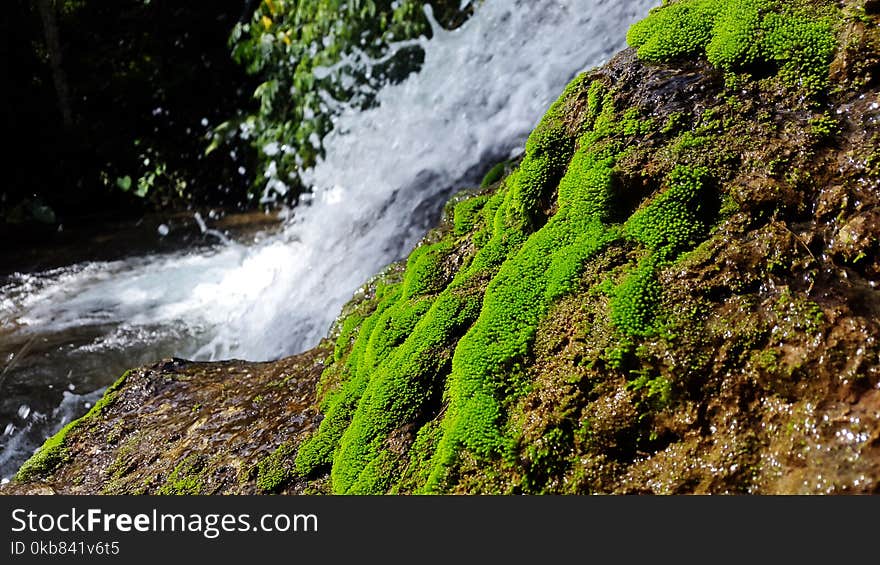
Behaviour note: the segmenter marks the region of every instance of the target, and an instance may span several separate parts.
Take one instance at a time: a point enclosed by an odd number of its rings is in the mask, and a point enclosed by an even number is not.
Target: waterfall
[[[7,364],[14,364],[16,352],[38,336],[49,357],[15,366],[0,381],[4,409],[0,416],[0,474],[8,477],[44,437],[64,424],[52,414],[72,415],[70,410],[57,410],[72,403],[67,387],[88,394],[110,383],[117,375],[110,370],[169,355],[206,360],[232,358],[266,360],[306,350],[318,343],[353,292],[388,263],[404,257],[437,218],[443,203],[454,192],[474,185],[489,166],[521,152],[528,134],[573,75],[602,63],[624,46],[626,29],[658,2],[651,0],[485,0],[468,21],[455,30],[443,30],[425,9],[433,30],[432,38],[417,40],[426,55],[420,71],[379,91],[376,107],[365,111],[342,110],[324,144],[327,155],[303,176],[314,189],[280,230],[249,245],[227,241],[207,250],[77,265],[45,273],[15,275],[0,287],[0,337],[10,343]],[[8,394],[10,383],[36,379],[31,385],[53,388],[56,405],[30,408],[30,400]],[[75,343],[45,336],[66,336],[76,332]],[[35,436],[30,442],[18,436],[26,431]]]
[[[327,154],[305,178],[316,188],[308,205],[297,212],[281,243],[264,247],[265,258],[251,253],[242,265],[245,273],[257,266],[263,286],[256,300],[239,300],[225,308],[222,323],[208,345],[198,352],[200,357],[219,358],[234,356],[263,359],[306,349],[325,335],[332,320],[357,287],[391,261],[404,257],[436,218],[443,202],[453,191],[477,183],[481,167],[520,152],[527,135],[575,73],[600,63],[622,47],[627,27],[654,3],[645,1],[621,2],[602,0],[540,1],[487,0],[463,27],[448,32],[432,21],[433,38],[421,42],[426,55],[422,71],[378,93],[379,106],[367,111],[342,113],[325,143]],[[218,297],[239,293],[241,272],[232,271],[211,290]]]

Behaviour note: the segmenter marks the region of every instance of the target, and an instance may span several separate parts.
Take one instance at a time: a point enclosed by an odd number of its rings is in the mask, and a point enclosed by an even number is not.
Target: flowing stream
[[[602,63],[624,46],[626,29],[658,2],[651,0],[484,0],[472,18],[454,31],[443,30],[431,18],[433,38],[418,40],[426,55],[421,71],[378,92],[378,106],[367,111],[342,111],[325,143],[327,154],[306,177],[314,188],[310,199],[296,208],[282,228],[247,244],[217,237],[217,245],[190,251],[134,257],[119,261],[76,264],[46,272],[14,274],[0,279],[0,476],[6,481],[41,442],[65,423],[85,412],[124,369],[171,356],[204,360],[227,359],[269,360],[310,349],[328,330],[342,306],[359,286],[389,263],[405,256],[437,218],[443,203],[454,191],[474,185],[491,164],[520,153],[529,132],[573,75]],[[210,236],[210,220],[197,219]]]

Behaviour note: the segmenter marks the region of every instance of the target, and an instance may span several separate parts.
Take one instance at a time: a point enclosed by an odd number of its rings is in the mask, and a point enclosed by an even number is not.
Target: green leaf
[[[142,198],[146,196],[150,189],[152,185],[152,179],[148,180],[145,178],[140,178],[138,184],[138,189],[133,193],[137,196]]]
[[[132,180],[130,176],[126,175],[127,176],[116,178],[116,184],[121,190],[126,192],[130,189],[132,184]]]

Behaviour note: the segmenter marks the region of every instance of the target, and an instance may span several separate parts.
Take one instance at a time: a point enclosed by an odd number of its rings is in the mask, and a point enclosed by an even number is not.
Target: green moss
[[[837,42],[829,19],[814,19],[793,13],[770,13],[764,19],[765,39],[762,43],[765,58],[779,64],[781,77],[789,84],[800,84],[805,90],[814,92],[826,86],[829,65],[835,50]]]
[[[375,470],[375,464],[371,465],[372,460],[382,456],[384,438],[395,429],[417,417],[421,407],[427,403],[442,382],[441,376],[448,372],[449,351],[458,336],[471,324],[477,313],[478,300],[464,289],[455,286],[437,298],[427,315],[423,317],[403,343],[386,357],[385,361],[372,372],[368,384],[347,428],[340,439],[338,452],[334,456],[331,476],[334,492],[347,492],[356,483],[358,492],[383,491],[382,485],[370,482],[370,477],[384,480],[384,475],[369,473],[361,478],[361,473],[368,468]]]
[[[620,127],[623,134],[628,136],[647,135],[654,127],[654,123],[652,119],[641,120],[640,115],[639,108],[631,108],[624,113],[620,123]]]
[[[826,138],[838,132],[839,128],[837,121],[831,116],[827,114],[823,114],[810,120],[810,131],[816,138]]]
[[[765,349],[753,353],[750,360],[755,366],[772,374],[776,374],[779,370],[779,352],[773,349]]]
[[[436,385],[428,375],[442,371],[446,363],[439,354],[462,324],[468,325],[475,315],[471,297],[465,292],[443,289],[444,279],[438,277],[439,267],[452,247],[447,239],[418,249],[409,257],[403,283],[385,294],[373,313],[363,321],[345,362],[343,385],[328,394],[321,408],[325,415],[317,433],[302,445],[296,461],[297,470],[305,475],[333,462],[333,485],[336,492],[347,492],[357,481],[360,489],[365,489],[369,481],[365,478],[358,482],[357,477],[381,451],[378,439],[391,432],[394,426],[414,416]],[[439,296],[431,294],[443,290]]]
[[[553,300],[573,289],[584,263],[620,235],[604,223],[613,207],[614,189],[613,168],[620,150],[615,142],[602,146],[600,139],[613,135],[634,135],[632,124],[638,114],[628,113],[629,119],[621,122],[613,120],[614,110],[610,94],[592,86],[588,92],[590,115],[594,116],[592,128],[586,128],[578,143],[580,147],[571,160],[557,188],[557,211],[544,226],[530,235],[519,250],[511,252],[486,290],[479,319],[456,346],[445,396],[449,407],[442,423],[443,433],[432,461],[432,469],[426,489],[441,489],[462,448],[482,458],[510,456],[512,444],[502,431],[506,406],[524,393],[527,387],[521,368],[526,361],[539,322]],[[537,205],[541,198],[528,190],[515,190],[523,175],[533,174],[533,170],[520,168],[507,179],[511,192],[504,204],[512,203],[516,195],[526,196],[531,206]],[[505,230],[496,223],[496,239],[504,236]],[[530,163],[528,153],[522,165]]]
[[[626,332],[621,332],[623,337],[615,342],[613,346],[607,348],[603,351],[602,358],[607,362],[609,367],[621,371],[625,368],[634,351],[635,347],[633,342],[630,337],[633,334]]]
[[[407,266],[404,278],[403,289],[403,298],[409,298],[438,293],[444,289],[448,281],[442,274],[442,266],[449,254],[453,251],[452,239],[445,239],[437,243],[430,245],[422,245],[413,250],[407,260]]]
[[[715,20],[711,39],[706,46],[706,57],[713,65],[726,70],[755,63],[761,57],[761,45],[755,39],[761,32],[762,17],[761,10],[763,5],[768,3],[764,0],[740,0],[736,2],[728,2],[718,14]]]
[[[708,229],[708,219],[714,215],[713,204],[715,198],[708,191],[709,172],[706,168],[677,165],[667,176],[664,189],[644,206],[635,212],[624,224],[623,230],[627,237],[646,246],[649,252],[615,290],[610,303],[610,313],[613,324],[624,334],[630,336],[647,336],[656,332],[655,322],[662,296],[662,289],[656,278],[657,271],[665,263],[674,259],[681,251],[695,247],[706,236]]]
[[[628,43],[637,48],[639,56],[645,60],[663,62],[677,58],[704,55],[713,66],[725,71],[733,71],[761,64],[773,64],[784,82],[790,86],[801,87],[808,92],[817,92],[826,85],[829,67],[836,45],[835,31],[828,11],[820,13],[806,2],[791,3],[774,0],[683,0],[653,9],[649,16],[631,27],[627,36]]]
[[[387,492],[398,479],[399,459],[396,454],[386,450],[379,450],[359,471],[355,480],[345,490],[346,494],[364,495]]]
[[[121,478],[130,472],[132,466],[131,462],[132,456],[136,455],[141,441],[143,440],[143,432],[137,431],[128,437],[124,443],[118,448],[116,457],[113,462],[107,467],[107,474],[111,480],[116,480]]]
[[[203,473],[207,467],[208,457],[202,454],[192,454],[187,457],[178,464],[169,476],[164,485],[159,489],[158,494],[163,495],[201,495],[204,487],[204,480]]]
[[[660,131],[665,134],[672,134],[682,129],[686,125],[687,121],[686,115],[680,112],[673,112],[668,116],[666,121]]]
[[[681,156],[693,149],[699,148],[706,145],[711,140],[711,136],[699,135],[690,131],[685,131],[677,137],[675,141],[670,147],[669,151],[675,156]]]
[[[695,246],[705,235],[708,227],[704,221],[711,198],[704,191],[709,173],[706,168],[677,165],[667,177],[667,188],[645,206],[632,215],[623,227],[626,235],[655,251],[664,251],[664,255],[670,255],[682,249]]]
[[[638,48],[639,57],[652,61],[667,61],[673,58],[696,55],[703,51],[712,38],[714,24],[722,10],[724,2],[709,0],[691,0],[672,4],[665,3],[662,7],[652,9],[648,17],[631,26],[627,34],[627,40],[630,45]]]
[[[365,317],[354,313],[344,319],[341,325],[339,333],[335,344],[333,357],[335,361],[340,361],[345,354],[350,350],[352,343],[351,343]]]
[[[485,175],[481,181],[480,188],[486,188],[502,180],[506,174],[510,165],[510,161],[502,161],[493,166]]]
[[[303,442],[299,450],[295,464],[297,472],[303,475],[309,475],[330,466],[332,462],[332,456],[344,431],[349,424],[355,409],[366,387],[368,375],[352,376],[349,370],[340,390],[329,392],[320,408],[324,415],[316,433]]]
[[[441,242],[433,246],[423,246],[411,255],[402,285],[386,293],[373,313],[360,324],[357,338],[345,363],[345,379],[341,388],[328,394],[322,406],[325,416],[317,433],[302,445],[296,461],[296,469],[303,474],[307,474],[330,464],[344,432],[351,426],[358,405],[370,403],[364,397],[377,366],[408,339],[424,315],[431,309],[434,302],[433,298],[418,295],[440,288],[435,283],[437,264],[449,247],[448,243]]]
[[[278,448],[257,464],[257,471],[256,484],[258,489],[263,493],[272,493],[277,492],[294,476],[293,467],[294,455],[296,450],[290,443],[284,442]]]
[[[715,195],[707,191],[710,176],[706,167],[675,165],[656,194],[623,224],[614,223],[632,204],[633,195],[623,195],[617,168],[635,141],[655,131],[655,124],[637,107],[618,112],[609,86],[582,76],[572,82],[529,138],[521,164],[495,186],[495,192],[456,201],[452,205],[452,233],[417,248],[408,258],[402,280],[377,291],[372,311],[342,322],[333,363],[328,368],[336,384],[326,394],[320,408],[325,415],[316,434],[303,443],[296,460],[297,471],[306,474],[329,468],[332,488],[335,493],[434,492],[448,488],[461,461],[495,461],[502,465],[514,465],[516,441],[510,429],[510,412],[533,386],[525,371],[540,322],[560,298],[583,289],[585,266],[611,244],[638,248],[639,265],[623,268],[625,276],[618,286],[605,278],[595,284],[610,296],[610,320],[619,333],[620,368],[633,353],[632,337],[655,333],[662,292],[656,274],[661,267],[704,238],[711,224]],[[648,398],[666,398],[665,380],[637,381],[634,386],[648,391]],[[551,455],[535,451],[528,457],[541,462]],[[677,138],[683,156],[692,150]]]
[[[454,227],[454,234],[457,236],[462,236],[471,232],[479,220],[479,215],[489,199],[488,195],[482,195],[466,199],[460,202],[455,206],[453,219]]]
[[[86,414],[80,418],[69,423],[53,436],[47,439],[32,457],[25,462],[15,475],[15,480],[19,482],[26,482],[45,477],[51,473],[67,459],[67,447],[66,443],[68,435],[76,429],[86,424],[92,419],[100,416],[104,410],[116,397],[129,376],[131,371],[127,371],[106,390],[104,394]]]
[[[775,312],[783,323],[775,328],[781,338],[787,338],[789,334],[794,332],[801,333],[805,332],[812,334],[818,332],[825,318],[822,308],[815,302],[803,296],[794,294],[786,287],[780,294],[774,306]]]
[[[512,259],[504,264],[486,291],[479,319],[456,347],[446,396],[449,403],[448,412],[443,421],[444,434],[438,447],[432,480],[438,481],[446,466],[453,462],[457,451],[463,447],[480,456],[504,455],[509,446],[501,431],[503,410],[502,399],[511,399],[522,393],[524,385],[520,368],[529,350],[539,320],[548,307],[548,288],[551,281],[556,283],[556,290],[575,275],[580,264],[602,248],[609,241],[601,224],[596,219],[587,226],[577,226],[581,216],[559,211],[543,229],[535,233]]]
[[[655,333],[655,320],[662,295],[662,289],[657,280],[656,272],[658,267],[657,255],[650,255],[639,263],[638,267],[631,272],[616,289],[610,303],[610,313],[611,321],[617,329],[627,336],[648,336]]]
[[[431,459],[437,448],[442,432],[439,419],[435,419],[428,422],[420,428],[408,452],[408,463],[396,485],[391,489],[391,493],[410,492],[416,490],[426,483],[429,477],[431,469]]]
[[[76,427],[79,421],[74,421],[62,428],[58,433],[46,440],[36,453],[22,465],[15,476],[15,480],[21,482],[31,481],[48,475],[58,467],[66,458],[65,440],[68,433]]]
[[[649,370],[642,370],[631,373],[633,379],[627,383],[627,388],[636,391],[644,391],[648,403],[655,409],[659,409],[669,404],[672,397],[672,383],[666,377],[651,374]]]

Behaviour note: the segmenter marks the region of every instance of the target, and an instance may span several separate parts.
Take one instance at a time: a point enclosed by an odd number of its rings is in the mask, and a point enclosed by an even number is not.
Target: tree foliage
[[[240,149],[204,156],[211,128],[244,105],[253,81],[229,58],[228,37],[242,11],[243,0],[120,0],[112,2],[97,0],[13,0],[7,31],[9,56],[8,121],[12,137],[11,160],[14,165],[0,195],[0,217],[10,221],[34,219],[40,206],[59,213],[43,216],[53,219],[99,211],[140,211],[146,207],[179,206],[194,202],[234,204],[248,187],[249,155]],[[62,100],[55,75],[61,71],[67,100]],[[55,42],[47,32],[46,11],[55,24]]]
[[[424,11],[427,4],[440,24],[449,27],[460,24],[471,13],[470,2],[455,0],[354,0],[261,0],[249,20],[237,24],[231,36],[234,58],[250,73],[260,77],[261,82],[254,91],[255,102],[252,111],[239,119],[226,121],[216,129],[212,149],[223,145],[225,141],[243,138],[255,148],[259,157],[259,174],[254,176],[254,191],[268,200],[281,196],[294,197],[303,189],[299,172],[313,165],[323,152],[322,139],[333,128],[333,120],[342,107],[366,108],[373,104],[377,90],[386,83],[400,81],[422,64],[423,53],[413,39],[423,35],[430,36],[429,20]]]

